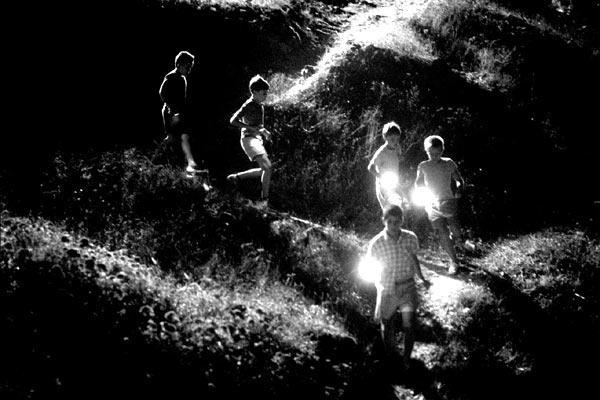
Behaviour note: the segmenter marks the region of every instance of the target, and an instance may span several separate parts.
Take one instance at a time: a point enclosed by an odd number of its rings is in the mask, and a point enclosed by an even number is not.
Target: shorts
[[[248,157],[250,161],[254,161],[256,157],[267,154],[263,144],[263,140],[260,136],[258,137],[248,135],[241,138],[240,142],[243,149],[245,153]]]
[[[418,305],[418,298],[415,281],[411,279],[402,283],[396,284],[394,288],[382,290],[378,289],[377,294],[377,298],[374,316],[375,320],[388,319],[392,317],[397,310],[404,312],[415,312]]]
[[[408,208],[408,202],[407,197],[399,188],[395,191],[385,191],[378,182],[376,185],[376,196],[382,210],[384,210],[391,205],[396,205],[400,207],[405,212]]]
[[[458,209],[458,199],[452,198],[453,199],[440,200],[436,205],[426,207],[426,211],[429,219],[432,222],[442,218],[454,218],[457,213]]]
[[[191,129],[187,125],[185,120],[182,115],[178,123],[173,123],[173,116],[165,104],[162,110],[162,116],[164,129],[166,134],[172,136],[178,136],[184,134],[191,134]]]

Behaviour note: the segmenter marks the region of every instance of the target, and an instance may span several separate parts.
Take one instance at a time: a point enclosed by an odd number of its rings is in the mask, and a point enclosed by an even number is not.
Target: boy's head
[[[393,235],[396,235],[400,233],[401,228],[403,221],[403,212],[401,208],[397,205],[390,205],[384,209],[382,217],[383,222],[387,232]]]
[[[387,123],[383,126],[382,133],[383,139],[393,147],[397,147],[402,140],[403,140],[405,135],[397,123],[392,121]]]
[[[185,75],[188,75],[192,68],[194,63],[194,56],[190,52],[186,51],[180,51],[175,58],[175,65],[178,70]]]
[[[425,151],[428,155],[429,158],[435,160],[440,158],[444,150],[444,142],[443,138],[437,135],[432,135],[427,137],[424,141],[424,147]]]
[[[249,89],[253,97],[257,102],[262,103],[266,100],[267,93],[270,88],[269,83],[263,78],[259,75],[254,75],[256,76],[252,77],[249,83]]]

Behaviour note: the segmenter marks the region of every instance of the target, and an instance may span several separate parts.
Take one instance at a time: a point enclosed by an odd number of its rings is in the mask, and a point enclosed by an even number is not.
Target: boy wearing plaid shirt
[[[403,217],[402,209],[395,204],[384,209],[382,220],[386,228],[369,242],[367,255],[377,260],[382,266],[380,279],[375,284],[377,288],[377,300],[375,310],[375,319],[380,321],[383,344],[387,354],[393,357],[397,352],[397,336],[399,328],[400,318],[404,332],[404,350],[403,359],[404,365],[408,367],[410,358],[414,343],[415,314],[418,303],[416,286],[414,278],[415,273],[422,281],[427,289],[431,283],[423,276],[417,256],[419,246],[417,236],[411,231],[402,229]]]

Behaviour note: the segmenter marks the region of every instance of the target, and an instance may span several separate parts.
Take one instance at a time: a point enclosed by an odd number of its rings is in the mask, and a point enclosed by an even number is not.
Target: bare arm
[[[424,176],[421,168],[420,165],[417,169],[417,174],[414,185],[416,187],[423,186],[424,184]]]
[[[372,159],[368,166],[368,170],[373,176],[377,177],[379,174],[378,169],[375,163],[374,163]]]
[[[416,254],[412,254],[413,260],[414,260],[415,270],[416,275],[421,279],[427,288],[431,285],[430,281],[426,279],[422,273],[420,266],[420,263]]]
[[[371,173],[373,176],[378,177],[379,175],[379,168],[377,165],[377,161],[379,157],[380,151],[381,153],[381,148],[379,148],[375,153],[371,159],[369,163],[367,168],[370,174]]]
[[[464,188],[465,183],[463,178],[459,171],[455,163],[455,167],[450,177],[458,183],[458,189],[460,190]]]
[[[261,128],[260,126],[258,127],[251,126],[241,121],[241,117],[240,114],[242,110],[243,109],[240,109],[232,116],[230,120],[230,124],[238,128],[245,128],[249,130],[250,132],[254,133],[258,133]]]

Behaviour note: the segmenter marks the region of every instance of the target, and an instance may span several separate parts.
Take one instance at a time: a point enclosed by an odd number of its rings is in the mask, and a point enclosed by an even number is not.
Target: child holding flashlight
[[[400,143],[405,137],[404,132],[400,129],[399,125],[392,121],[385,124],[382,130],[382,136],[386,142],[375,152],[368,165],[368,171],[375,177],[376,183],[376,196],[382,210],[391,205],[394,204],[404,208],[407,203],[402,192],[403,187],[399,167],[401,156],[401,148]]]
[[[464,185],[464,181],[455,162],[450,158],[442,156],[444,149],[444,141],[440,136],[432,135],[424,139],[424,149],[428,156],[428,160],[421,162],[418,166],[415,184],[416,188],[423,186],[430,190],[432,195],[431,204],[427,204],[425,209],[432,226],[438,237],[443,248],[451,258],[451,263],[448,271],[451,276],[458,272],[458,261],[455,248],[455,242],[462,242],[460,229],[456,215],[458,208],[458,197],[453,188],[461,189]]]
[[[369,242],[367,256],[375,259],[381,266],[381,275],[375,283],[377,290],[377,300],[375,310],[375,319],[380,321],[381,335],[387,355],[394,358],[398,351],[397,336],[401,322],[404,333],[404,352],[402,356],[404,365],[408,367],[414,343],[414,330],[418,300],[416,285],[414,278],[415,273],[422,281],[427,289],[432,284],[423,276],[417,254],[419,246],[417,236],[411,231],[401,228],[403,221],[403,211],[398,205],[392,205],[384,209],[382,220],[385,228]]]

